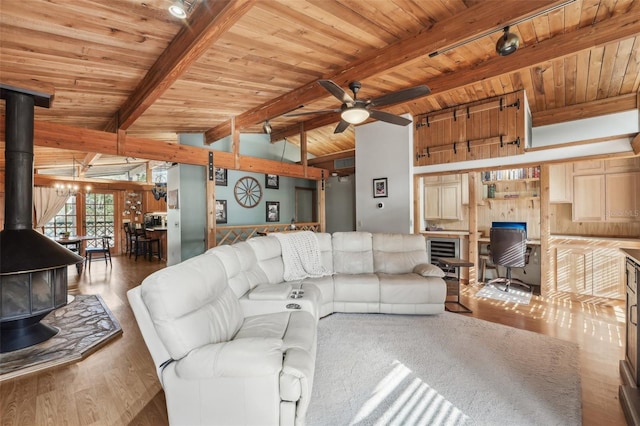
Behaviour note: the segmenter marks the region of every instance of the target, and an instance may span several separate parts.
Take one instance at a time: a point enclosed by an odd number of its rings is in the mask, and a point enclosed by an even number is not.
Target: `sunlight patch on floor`
[[[366,401],[352,420],[349,425],[363,424],[388,425],[461,425],[469,422],[470,418],[457,408],[444,397],[419,378],[412,375],[412,370],[397,360],[392,364],[392,370],[378,384],[372,392],[370,398]],[[381,407],[388,407],[385,411],[381,411]]]

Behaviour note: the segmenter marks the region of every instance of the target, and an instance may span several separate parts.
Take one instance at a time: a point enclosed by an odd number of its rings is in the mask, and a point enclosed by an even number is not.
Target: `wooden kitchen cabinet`
[[[156,200],[151,191],[144,191],[144,198],[143,202],[144,208],[144,212],[167,212],[167,205],[164,196],[158,200]]]
[[[604,221],[606,216],[605,191],[605,175],[582,175],[573,177],[573,193],[572,216],[573,221]]]
[[[461,207],[461,188],[460,183],[448,183],[450,184],[429,185],[425,185],[424,190],[424,202],[425,220],[446,219],[460,220],[462,216]]]
[[[556,290],[581,294],[591,294],[591,278],[593,269],[589,250],[581,248],[558,248],[556,251]]]
[[[553,164],[549,166],[550,181],[549,188],[550,203],[572,203],[573,199],[573,165],[570,163],[565,163],[563,164]]]
[[[626,172],[624,173],[612,173],[605,176],[606,199],[605,218],[607,221],[620,222],[627,222],[640,221],[640,196],[638,193],[640,190],[640,172]]]
[[[624,299],[624,256],[618,249],[604,248],[570,247],[557,247],[556,252],[556,290],[586,295],[619,299]]]
[[[626,172],[591,175],[581,175],[573,177],[573,221],[595,221],[618,222],[629,222],[640,221],[640,176],[640,172]]]
[[[640,157],[636,156],[635,157],[631,157],[611,159],[605,161],[605,170],[608,172],[616,172],[637,171],[640,167]]]
[[[573,171],[574,175],[591,174],[596,174],[605,172],[605,167],[604,160],[589,160],[587,161],[581,161],[573,163]]]

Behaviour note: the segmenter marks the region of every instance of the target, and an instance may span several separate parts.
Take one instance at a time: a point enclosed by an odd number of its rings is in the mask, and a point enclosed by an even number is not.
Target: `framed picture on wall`
[[[265,177],[265,188],[278,189],[279,189],[279,177],[278,175],[270,174],[266,174]]]
[[[215,212],[216,220],[216,224],[223,224],[227,223],[227,200],[216,200]]]
[[[179,202],[178,189],[174,189],[167,192],[167,207],[170,209],[179,209]]]
[[[267,201],[266,204],[266,222],[279,222],[280,218],[279,219],[280,213],[280,202],[271,201]]]
[[[387,197],[388,195],[387,184],[387,178],[375,178],[377,179],[373,179],[373,197],[376,198],[383,197]]]
[[[215,168],[215,184],[221,186],[227,186],[228,181],[227,178],[227,169],[223,168]]]

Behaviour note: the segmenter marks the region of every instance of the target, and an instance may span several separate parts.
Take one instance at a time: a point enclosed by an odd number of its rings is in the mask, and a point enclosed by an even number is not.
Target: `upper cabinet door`
[[[606,216],[608,221],[623,222],[629,222],[640,221],[640,194],[637,193],[640,191],[640,172],[628,172],[624,173],[612,173],[606,175]]]
[[[604,175],[585,175],[583,176],[574,176],[573,185],[574,194],[573,201],[573,212],[572,210],[573,221],[605,221],[605,179]]]
[[[573,171],[575,175],[582,174],[586,174],[603,173],[605,169],[604,168],[604,160],[592,160],[590,161],[581,161],[573,163]]]
[[[573,200],[573,180],[572,173],[573,171],[572,164],[568,163],[562,164],[553,164],[549,166],[550,177],[549,182],[550,202],[555,203],[571,203]]]

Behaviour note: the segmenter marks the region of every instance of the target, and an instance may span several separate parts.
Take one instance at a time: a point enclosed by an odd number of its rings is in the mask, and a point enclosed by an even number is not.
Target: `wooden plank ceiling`
[[[317,79],[331,79],[346,89],[349,81],[362,81],[359,97],[365,99],[422,84],[432,87],[432,95],[384,109],[390,113],[417,115],[522,89],[526,90],[536,125],[554,119],[551,111],[613,99],[634,96],[640,87],[640,2],[632,0],[579,0],[528,20],[535,14],[566,2],[550,0],[290,0],[196,0],[188,21],[177,20],[166,12],[171,0],[33,0],[25,1],[9,0],[0,2],[0,81],[16,86],[49,88],[56,91],[52,109],[36,108],[36,119],[96,130],[122,130],[131,135],[175,143],[177,133],[204,132],[210,143],[230,133],[232,119],[240,132],[261,132],[264,119],[270,119],[273,139],[299,143],[301,125],[306,131],[308,157],[327,156],[354,149],[353,125],[340,135],[332,134],[339,115],[284,117],[284,113],[338,108],[340,102],[317,85]],[[77,152],[36,148],[36,168],[52,168],[78,161],[85,166],[99,162],[101,156],[83,150],[80,143]],[[508,57],[499,57],[494,46],[507,24],[520,39],[520,49]],[[477,39],[436,56],[428,54],[488,33]]]

